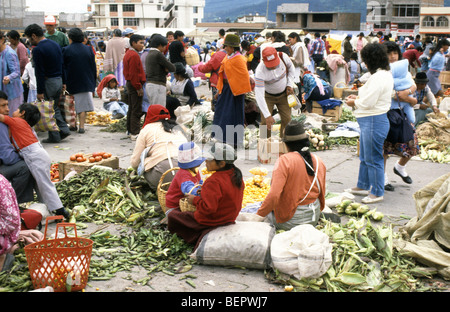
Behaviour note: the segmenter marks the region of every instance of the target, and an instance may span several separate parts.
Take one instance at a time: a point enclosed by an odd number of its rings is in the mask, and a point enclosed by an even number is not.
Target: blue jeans
[[[370,190],[370,193],[376,196],[384,196],[384,168],[383,145],[388,133],[390,126],[386,113],[383,114],[372,116],[357,118],[360,129],[360,164],[357,187],[366,190]]]

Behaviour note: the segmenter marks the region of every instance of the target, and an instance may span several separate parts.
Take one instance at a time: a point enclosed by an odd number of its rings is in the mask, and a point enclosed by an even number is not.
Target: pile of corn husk
[[[416,130],[420,148],[420,152],[419,157],[424,160],[429,160],[433,162],[444,163],[450,163],[450,119],[443,114],[431,113],[427,115],[428,121],[419,125]]]
[[[285,276],[277,271],[270,272],[266,271],[266,277],[276,282],[284,283],[289,291],[366,292],[397,292],[430,291],[421,278],[426,277],[431,278],[437,270],[418,266],[413,258],[402,255],[400,251],[395,248],[393,243],[399,235],[394,233],[391,225],[374,226],[367,217],[363,216],[358,219],[352,218],[345,224],[334,223],[326,220],[321,220],[317,228],[328,235],[333,247],[332,253],[333,263],[325,274],[319,278],[313,279],[303,279],[299,280],[289,276]]]

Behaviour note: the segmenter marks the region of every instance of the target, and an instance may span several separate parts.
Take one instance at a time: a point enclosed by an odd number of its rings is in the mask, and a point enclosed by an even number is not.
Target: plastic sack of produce
[[[238,221],[234,224],[219,227],[211,231],[203,237],[198,247],[191,256],[198,263],[208,265],[231,266],[238,266],[255,269],[266,269],[270,267],[270,247],[271,241],[275,234],[275,228],[268,223],[264,222],[241,222]]]
[[[304,224],[295,227],[290,230],[276,234],[273,239],[270,248],[273,268],[283,273],[293,276],[298,279],[307,278],[318,278],[327,272],[332,263],[332,246],[327,235],[308,224]]]

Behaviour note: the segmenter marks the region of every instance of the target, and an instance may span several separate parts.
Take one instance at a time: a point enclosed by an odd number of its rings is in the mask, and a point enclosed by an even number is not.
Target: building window
[[[193,13],[198,13],[198,8],[199,7],[195,6],[193,8]]]
[[[415,28],[415,24],[411,23],[399,23],[398,25],[398,29],[407,30],[411,30]]]
[[[193,25],[196,25],[198,22],[198,18],[194,18],[193,21]]]
[[[436,27],[448,27],[448,25],[449,23],[447,18],[443,16],[441,16],[437,19],[436,23]]]
[[[119,26],[119,19],[117,18],[111,18],[111,26]]]
[[[312,18],[312,22],[317,23],[329,23],[333,22],[333,14],[313,14]]]
[[[109,7],[110,12],[118,12],[118,5],[116,4],[110,4]]]
[[[157,5],[157,10],[160,11],[162,10],[162,6],[161,5]]]
[[[125,26],[139,26],[139,19],[137,18],[125,18],[123,19],[124,25]]]
[[[426,16],[422,21],[422,26],[427,27],[434,27],[435,22],[433,17],[429,16]]]
[[[394,5],[393,12],[393,16],[396,17],[418,17],[420,14],[420,6],[418,5]]]
[[[135,12],[135,5],[133,4],[123,4],[122,8],[123,12]]]

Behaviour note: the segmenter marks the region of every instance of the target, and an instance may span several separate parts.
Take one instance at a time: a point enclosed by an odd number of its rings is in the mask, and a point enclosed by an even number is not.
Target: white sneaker
[[[130,139],[133,141],[136,141],[138,137],[138,135],[130,135]]]

